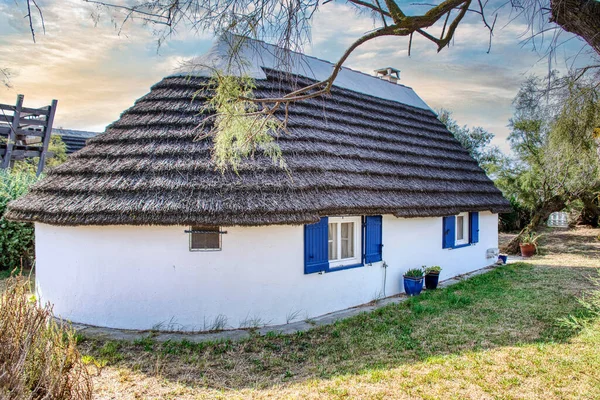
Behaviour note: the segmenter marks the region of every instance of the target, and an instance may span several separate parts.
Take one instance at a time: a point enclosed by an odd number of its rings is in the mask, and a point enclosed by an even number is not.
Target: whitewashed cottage
[[[497,213],[508,210],[508,202],[427,105],[409,87],[346,68],[341,71],[330,96],[298,102],[290,107],[288,133],[277,137],[290,174],[262,155],[243,162],[238,172],[219,173],[211,160],[211,139],[197,140],[196,126],[207,116],[200,113],[210,68],[176,72],[156,84],[115,122],[36,185],[28,195],[10,204],[7,218],[35,223],[36,247],[36,284],[41,300],[53,303],[55,313],[74,322],[119,328],[148,329],[158,326],[186,330],[278,324],[329,313],[402,292],[402,275],[407,269],[427,265],[443,266],[442,279],[484,267],[496,261],[489,254],[498,246]],[[260,42],[245,42],[243,71],[256,79],[255,96],[274,96],[328,77],[334,64],[293,52],[292,76],[278,72],[275,54],[279,49]],[[231,40],[220,39],[199,62],[218,66],[227,56]]]

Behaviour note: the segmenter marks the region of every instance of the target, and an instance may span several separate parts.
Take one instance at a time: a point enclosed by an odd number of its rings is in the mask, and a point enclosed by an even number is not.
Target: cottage
[[[196,128],[205,115],[198,114],[205,99],[195,94],[206,85],[210,67],[176,72],[155,85],[102,134],[87,140],[89,144],[39,182],[28,195],[10,204],[7,218],[35,223],[37,283],[40,299],[53,303],[56,314],[76,322],[119,328],[146,329],[157,327],[187,330],[279,324],[329,313],[402,292],[402,273],[411,268],[435,264],[443,266],[442,279],[489,265],[495,261],[490,255],[497,246],[497,215],[509,205],[483,171],[411,88],[346,68],[341,71],[330,97],[302,101],[290,107],[288,133],[277,137],[290,174],[261,155],[243,162],[237,173],[216,171],[211,159],[211,139],[197,140]],[[334,64],[293,52],[292,76],[279,74],[274,54],[279,49],[260,42],[245,42],[243,71],[256,79],[256,96],[272,96],[324,78],[331,72]],[[199,62],[217,65],[225,59],[230,41],[220,39]]]

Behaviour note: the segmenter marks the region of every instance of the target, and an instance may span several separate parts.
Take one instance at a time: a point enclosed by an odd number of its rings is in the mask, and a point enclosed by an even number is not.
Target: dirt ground
[[[570,267],[583,267],[600,268],[600,229],[595,229],[588,227],[576,227],[572,229],[562,228],[546,228],[539,231],[543,236],[539,239],[538,254],[526,261],[535,265],[540,265]],[[517,234],[499,233],[499,243],[500,247],[510,241]]]

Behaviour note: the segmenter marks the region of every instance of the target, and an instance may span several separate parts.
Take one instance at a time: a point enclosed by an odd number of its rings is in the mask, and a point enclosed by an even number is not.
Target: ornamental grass
[[[40,306],[31,292],[31,285],[27,277],[17,276],[5,280],[5,288],[0,298],[0,399],[30,400],[47,399],[59,400],[68,399],[92,399],[92,381],[76,347],[75,332],[53,318],[51,305]]]

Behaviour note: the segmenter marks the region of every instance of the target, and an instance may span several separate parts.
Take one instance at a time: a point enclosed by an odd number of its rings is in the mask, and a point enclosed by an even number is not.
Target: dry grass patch
[[[87,369],[83,364],[76,346],[76,340],[73,332],[54,321],[50,306],[40,307],[30,293],[30,284],[27,278],[20,276],[6,279],[4,292],[0,295],[0,399],[33,400],[53,399],[58,400],[83,399],[91,399],[92,385]]]
[[[545,234],[540,238],[538,254],[530,259],[526,262],[536,265],[581,267],[588,268],[595,268],[600,267],[600,229],[596,228],[582,227],[576,227],[572,229],[558,228],[543,228],[539,232]],[[499,236],[500,246],[507,243],[516,235],[512,234],[501,233]]]

